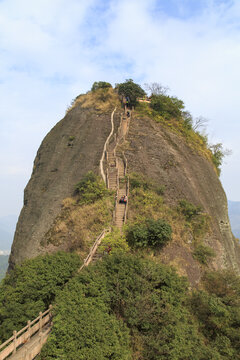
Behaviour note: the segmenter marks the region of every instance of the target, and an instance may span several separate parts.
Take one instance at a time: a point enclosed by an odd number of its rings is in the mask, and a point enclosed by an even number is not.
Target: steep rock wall
[[[40,244],[43,237],[48,232],[61,209],[61,204],[63,199],[72,195],[74,190],[74,186],[82,177],[86,173],[91,170],[99,173],[99,165],[105,142],[111,130],[111,112],[102,113],[92,108],[84,108],[80,105],[77,105],[49,132],[43,141],[37,153],[34,163],[33,171],[30,180],[25,189],[24,196],[24,204],[17,225],[10,257],[9,266],[11,268],[16,264],[21,263],[24,259],[34,257],[46,251]],[[114,119],[115,123],[119,123],[119,116],[116,112]]]
[[[204,157],[200,155],[187,144],[185,139],[152,120],[145,118],[138,118],[136,115],[131,122],[127,140],[128,143],[125,151],[128,161],[129,172],[136,172],[144,175],[148,178],[153,180],[160,185],[164,185],[165,189],[164,200],[171,206],[177,206],[179,200],[186,199],[196,205],[200,205],[206,213],[210,215],[211,219],[211,229],[205,240],[205,244],[214,249],[216,256],[212,264],[213,268],[217,269],[230,268],[240,272],[240,249],[238,244],[232,234],[228,216],[227,199],[221,184],[212,163]],[[162,260],[167,263],[177,263],[183,270],[183,274],[187,275],[193,284],[199,281],[201,274],[201,266],[193,259],[189,245],[184,246],[179,243],[171,243],[162,251]]]
[[[111,112],[98,111],[91,107],[85,108],[78,104],[50,132],[43,141],[36,156],[33,172],[24,194],[24,205],[17,226],[10,259],[10,267],[22,262],[26,258],[30,258],[50,250],[41,245],[41,241],[52,227],[61,210],[62,201],[73,194],[74,186],[87,171],[92,170],[99,173],[99,165],[105,142],[111,130]],[[148,178],[154,180],[157,184],[165,186],[164,201],[171,207],[176,207],[180,199],[186,199],[196,205],[201,205],[203,209],[211,218],[211,228],[204,238],[204,243],[214,249],[216,255],[209,267],[216,269],[230,268],[240,272],[240,253],[239,246],[232,234],[229,221],[226,197],[213,165],[210,161],[189,146],[184,138],[150,119],[138,118],[135,114],[131,121],[125,145],[125,154],[128,160],[128,171],[143,174]],[[175,265],[181,274],[186,275],[192,284],[197,284],[201,278],[202,268],[198,261],[193,257],[193,249],[191,236],[186,244],[179,239],[168,244],[161,252],[161,261]],[[116,132],[120,119],[120,113],[116,112],[114,118]],[[131,203],[131,191],[129,201]]]

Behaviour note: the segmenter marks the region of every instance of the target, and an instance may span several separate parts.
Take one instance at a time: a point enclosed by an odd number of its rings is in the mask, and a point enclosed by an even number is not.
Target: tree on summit
[[[95,91],[99,89],[105,89],[112,88],[112,85],[110,83],[102,81],[98,81],[100,82],[94,82],[92,86],[91,91]]]
[[[117,84],[116,87],[118,90],[118,92],[119,94],[129,98],[130,100],[130,105],[135,106],[137,102],[137,98],[140,97],[142,97],[146,95],[145,91],[141,88],[141,86],[135,83],[134,83],[132,79],[128,79],[123,83]]]

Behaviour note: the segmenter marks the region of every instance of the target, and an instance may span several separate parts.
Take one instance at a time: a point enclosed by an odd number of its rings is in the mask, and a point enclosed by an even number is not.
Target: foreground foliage
[[[120,253],[122,254],[106,255],[103,261],[89,267],[72,279],[58,296],[55,310],[54,327],[49,339],[41,354],[41,360],[60,359],[64,360],[83,359],[94,360],[114,359],[157,360],[155,359],[182,360],[190,359],[199,360],[221,360],[240,359],[239,350],[239,299],[240,283],[239,278],[231,274],[210,273],[205,276],[204,283],[205,290],[194,292],[192,296],[188,289],[188,284],[186,280],[178,276],[172,268],[146,260],[133,255]]]
[[[203,280],[205,289],[201,291],[195,291],[192,297],[191,302],[192,311],[198,319],[200,325],[199,328],[202,333],[208,340],[211,345],[213,353],[215,352],[215,360],[240,359],[240,312],[239,308],[240,302],[240,277],[229,271],[221,271],[219,272],[207,272]]]
[[[53,304],[57,291],[61,290],[65,284],[73,275],[80,265],[79,255],[61,252],[51,255],[37,256],[37,258],[25,261],[21,266],[17,266],[10,274],[5,277],[0,286],[0,341],[2,342],[12,335],[13,330],[19,330],[26,325],[28,320],[32,320],[38,316],[39,312],[47,309],[52,302]]]
[[[80,359],[97,360],[131,360],[184,360],[188,359],[201,360],[221,360],[240,359],[240,278],[229,271],[206,273],[200,290],[189,291],[187,280],[176,274],[173,268],[125,252],[121,251],[104,256],[104,259],[85,269],[80,273],[75,273],[80,263],[78,255],[62,253],[42,256],[26,262],[21,266],[16,268],[3,282],[0,289],[0,322],[1,342],[9,337],[13,328],[21,328],[27,320],[35,317],[52,303],[54,304],[54,326],[48,341],[42,350],[40,357],[43,360],[57,359],[66,360]],[[116,232],[115,239],[119,237]]]

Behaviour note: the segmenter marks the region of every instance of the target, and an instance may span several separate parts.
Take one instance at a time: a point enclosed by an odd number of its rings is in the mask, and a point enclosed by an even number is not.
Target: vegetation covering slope
[[[106,359],[125,360],[129,359],[153,360],[157,359],[182,360],[188,359],[201,360],[221,360],[240,359],[240,314],[239,310],[240,278],[230,272],[206,272],[200,290],[190,291],[188,281],[176,274],[173,268],[135,254],[121,252],[104,256],[103,260],[91,265],[76,275],[76,267],[80,265],[78,257],[73,254],[63,254],[47,255],[28,261],[22,266],[15,269],[5,280],[0,289],[1,298],[0,315],[1,341],[11,335],[12,328],[20,328],[29,318],[37,316],[37,312],[48,306],[50,302],[54,304],[54,325],[49,339],[40,356],[41,360],[56,359],[78,359],[101,360]]]
[[[92,244],[93,239],[97,237],[101,233],[104,228],[107,228],[111,225],[114,202],[113,193],[106,188],[106,186],[100,177],[90,171],[86,174],[83,177],[74,187],[73,196],[63,200],[61,211],[55,220],[53,225],[50,230],[46,233],[42,242],[43,246],[48,246],[62,247],[62,249],[71,251],[76,250],[85,257]]]
[[[105,257],[104,261],[91,266],[73,279],[68,284],[58,296],[56,302],[54,328],[49,341],[42,353],[41,359],[104,359],[144,359],[149,360],[162,359],[181,360],[186,359],[203,360],[210,359],[215,360],[240,359],[240,336],[239,332],[240,322],[239,301],[240,279],[230,272],[210,273],[205,274],[202,290],[189,291],[186,279],[179,277],[172,268],[129,254],[116,254]]]

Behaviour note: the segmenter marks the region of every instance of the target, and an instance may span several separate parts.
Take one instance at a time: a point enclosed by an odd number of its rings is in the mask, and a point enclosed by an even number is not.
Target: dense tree
[[[112,88],[112,85],[110,83],[102,81],[98,81],[100,82],[94,82],[92,86],[91,91],[95,91],[99,89],[105,89]]]
[[[182,110],[184,109],[184,105],[183,101],[175,97],[166,96],[166,95],[161,94],[159,95],[153,95],[151,98],[151,105],[150,103],[151,108],[158,112],[161,116],[166,117],[164,118],[174,117],[179,119],[180,118],[182,114]]]
[[[226,360],[224,359],[240,359],[240,337],[239,333],[240,323],[240,312],[239,308],[240,302],[240,277],[229,271],[220,271],[218,272],[209,272],[205,274],[203,281],[206,290],[199,291],[195,291],[191,300],[192,311],[197,318],[200,324],[200,330],[207,339],[218,356],[216,359]]]
[[[38,311],[44,309],[55,297],[54,318],[54,325],[50,336],[40,355],[41,360],[61,359],[66,360],[84,359],[93,360],[128,360],[133,359],[140,360],[184,360],[188,359],[201,360],[240,360],[240,313],[239,309],[240,281],[239,277],[228,271],[210,272],[205,275],[201,289],[191,293],[186,279],[178,276],[173,268],[129,253],[120,253],[105,255],[104,259],[85,269],[71,278],[79,264],[79,256],[63,253],[42,256],[28,261],[22,266],[17,268],[4,280],[0,290],[0,306],[1,336],[14,328],[22,320],[26,321],[31,315],[36,316]]]
[[[134,224],[128,228],[126,238],[130,246],[135,247],[144,248],[148,247],[157,248],[161,248],[171,239],[172,231],[171,227],[165,220],[161,219],[156,220],[149,218],[151,219],[147,219],[142,223],[138,223]]]
[[[123,83],[117,84],[118,93],[127,97],[130,99],[130,105],[135,106],[137,101],[137,98],[146,95],[145,91],[141,88],[141,86],[135,83],[134,83],[132,79],[128,79]]]
[[[53,330],[47,345],[43,350],[41,356],[42,360],[59,359],[85,359],[92,360],[99,359],[103,360],[111,359],[122,360],[133,359],[153,360],[157,359],[176,360],[195,359],[193,360],[220,359],[205,343],[203,335],[198,332],[198,326],[191,314],[186,304],[188,295],[188,285],[185,279],[181,278],[169,267],[139,258],[129,254],[106,255],[105,260],[87,268],[75,278],[71,280],[58,297]]]

